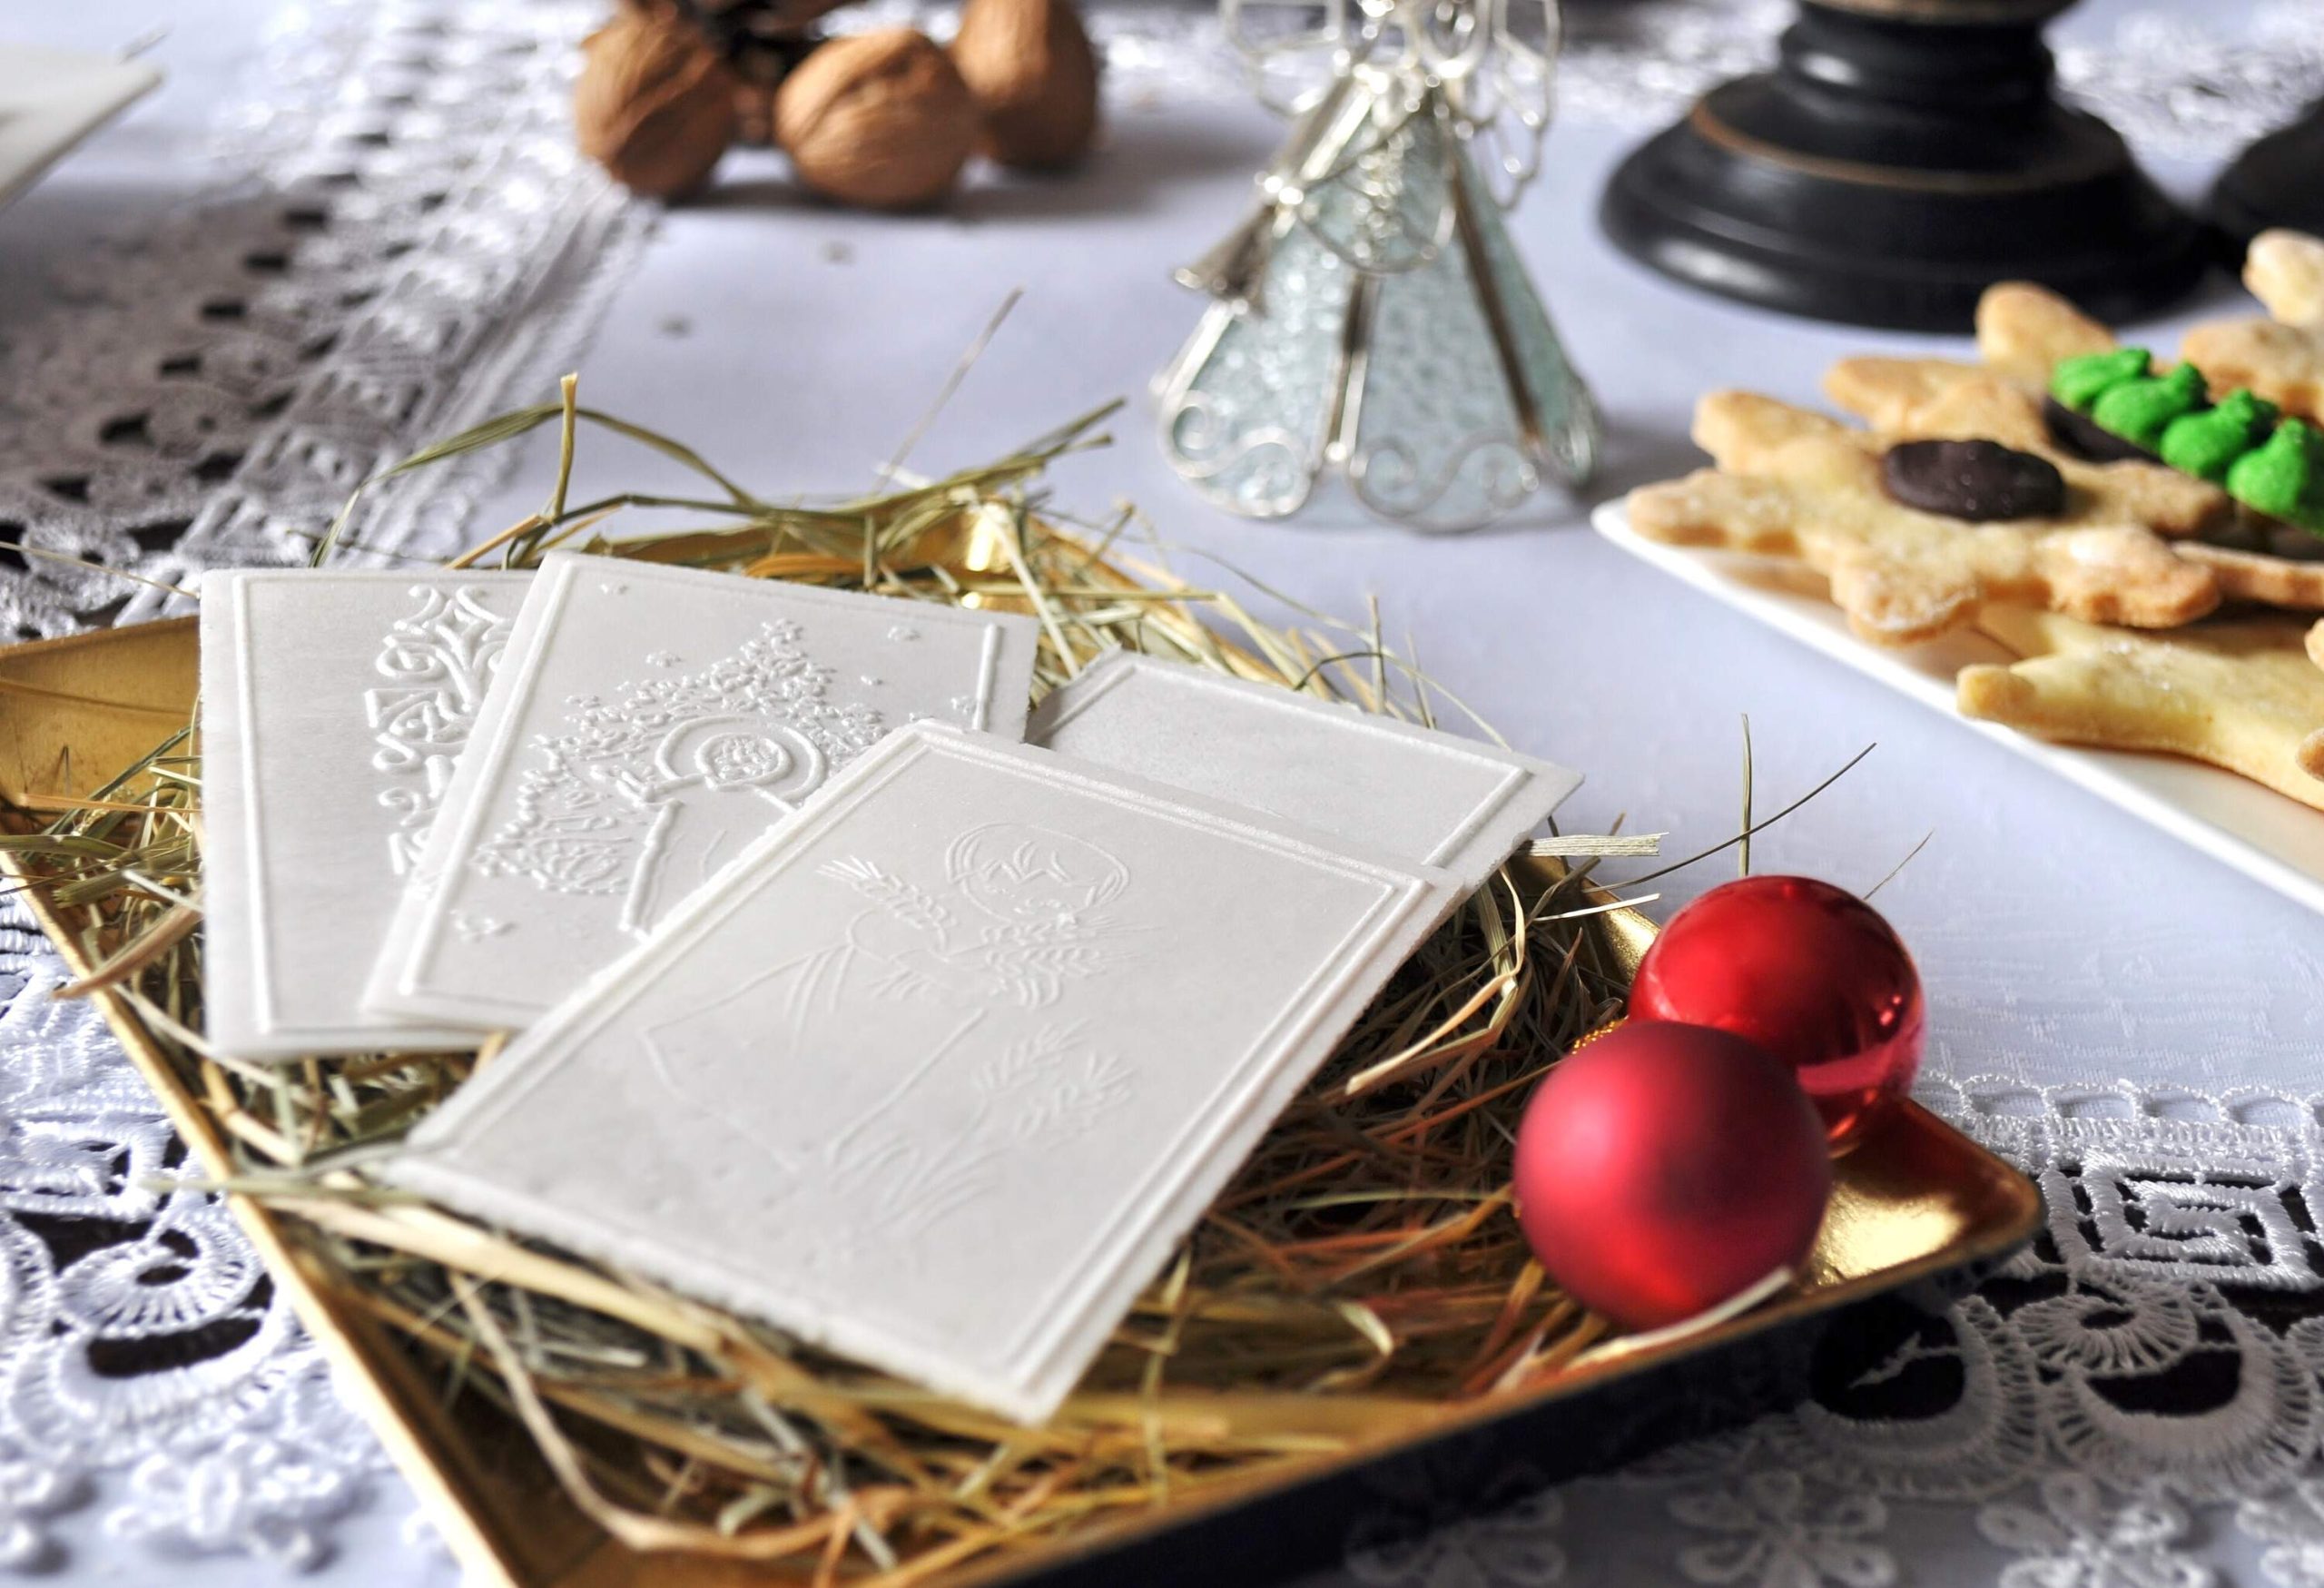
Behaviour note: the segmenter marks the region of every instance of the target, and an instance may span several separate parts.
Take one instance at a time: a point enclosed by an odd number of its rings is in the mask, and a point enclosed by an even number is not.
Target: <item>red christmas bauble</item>
[[[1821,1121],[1787,1067],[1749,1041],[1708,1027],[1631,1021],[1572,1051],[1549,1073],[1528,1103],[1514,1146],[1513,1188],[1524,1236],[1552,1279],[1582,1304],[1633,1329],[1657,1328],[1694,1316],[1807,1256],[1821,1222],[1833,1179]]]
[[[1883,918],[1862,900],[1827,883],[1797,876],[1759,875],[1728,883],[1705,893],[1675,915],[1640,961],[1628,1005],[1633,1021],[1669,1021],[1716,1027],[1749,1040],[1791,1065],[1822,1115],[1834,1152],[1854,1146],[1876,1111],[1908,1090],[1919,1063],[1925,1031],[1920,980],[1905,947]]]

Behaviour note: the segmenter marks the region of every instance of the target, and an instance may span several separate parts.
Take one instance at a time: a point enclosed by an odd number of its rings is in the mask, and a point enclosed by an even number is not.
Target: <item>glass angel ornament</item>
[[[1177,471],[1217,504],[1249,517],[1281,518],[1302,508],[1326,469],[1337,469],[1369,510],[1426,530],[1472,528],[1507,513],[1550,479],[1578,487],[1594,469],[1600,419],[1503,225],[1502,213],[1534,174],[1551,110],[1557,0],[1299,0],[1294,6],[1223,0],[1225,27],[1250,67],[1262,102],[1295,119],[1287,144],[1256,180],[1258,202],[1242,226],[1177,278],[1214,299],[1194,336],[1157,381],[1165,449]],[[1271,16],[1313,21],[1315,25],[1269,29]]]

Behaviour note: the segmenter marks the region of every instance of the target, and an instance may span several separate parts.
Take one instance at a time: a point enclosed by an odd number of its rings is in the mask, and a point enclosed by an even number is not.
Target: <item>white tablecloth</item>
[[[1355,1544],[1346,1573],[1366,1583],[1599,1581],[1984,1582],[2017,1562],[2015,1582],[2191,1583],[2214,1564],[2240,1582],[2324,1583],[2324,1496],[2315,1460],[2324,1329],[2253,1322],[2254,1297],[2315,1300],[2312,1182],[2324,1011],[2324,930],[2314,916],[2075,789],[1625,557],[1587,529],[1583,503],[1548,496],[1490,532],[1428,540],[1326,506],[1289,525],[1253,526],[1205,508],[1162,463],[1144,384],[1192,328],[1199,305],[1167,276],[1231,222],[1280,129],[1255,107],[1151,88],[1116,106],[1108,148],[1086,172],[1060,181],[980,181],[941,216],[845,214],[803,200],[771,156],[737,155],[713,196],[661,216],[580,366],[585,399],[678,436],[768,493],[866,487],[1008,290],[1025,298],[911,459],[923,469],[982,459],[1114,395],[1131,396],[1112,449],[1059,467],[1057,497],[1094,512],[1137,501],[1196,579],[1219,557],[1320,608],[1357,616],[1374,594],[1424,664],[1517,745],[1588,771],[1567,825],[1669,831],[1669,853],[1691,852],[1732,832],[1738,810],[1740,718],[1750,716],[1763,812],[1800,793],[1871,741],[1874,755],[1756,846],[1756,869],[1807,871],[1861,890],[1934,834],[1879,902],[1919,956],[1934,1013],[1925,1095],[2013,1151],[2079,1211],[2028,1275],[2048,1314],[1972,1302],[1919,1353],[1962,1385],[1947,1416],[1895,1425],[1816,1409],[1632,1480],[1601,1480],[1407,1546]],[[1609,420],[1608,468],[1591,499],[1694,466],[1685,419],[1696,393],[1734,383],[1812,401],[1821,368],[1846,351],[1952,350],[1956,344],[1784,321],[1687,293],[1615,255],[1590,220],[1598,191],[1635,128],[1569,120],[1512,227]],[[113,45],[160,20],[170,85],[0,218],[0,344],[87,242],[182,198],[189,147],[253,48],[253,7],[116,3],[10,15],[9,29],[49,43]],[[80,1480],[103,1493],[0,1504],[79,1580],[150,1581],[156,1544],[189,1556],[179,1583],[249,1581],[253,1568],[196,1528],[99,1527],[139,1504],[123,1473],[94,1466]],[[401,1530],[411,1504],[394,1477],[377,1472],[304,1514],[327,1580],[384,1585],[450,1581],[451,1567]],[[2105,1397],[2105,1374],[2153,1372],[2207,1355],[2227,1376],[2165,1413]],[[676,483],[652,456],[590,439],[575,489]],[[537,447],[472,522],[487,530],[538,505],[548,459]],[[2198,1160],[2234,1183],[2170,1222],[2166,1182]],[[2193,305],[2134,334],[2169,348],[2185,320],[2238,298],[2222,277]],[[1666,883],[1663,908],[1732,873],[1725,858]],[[18,1013],[17,1038],[54,1043],[64,1013]],[[2103,42],[2120,7],[2071,20],[2073,38]],[[2208,163],[2158,165],[2180,191],[2197,192]],[[258,1450],[232,1469],[262,1484],[271,1456]]]

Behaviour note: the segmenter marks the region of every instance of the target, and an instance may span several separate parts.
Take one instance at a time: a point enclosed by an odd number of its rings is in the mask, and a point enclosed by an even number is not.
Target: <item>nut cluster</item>
[[[948,195],[975,152],[1012,168],[1049,171],[1071,164],[1088,150],[1097,131],[1098,60],[1071,0],[968,0],[949,50],[911,28],[884,29],[822,41],[812,25],[837,0],[624,0],[615,18],[589,38],[574,103],[578,146],[618,181],[644,195],[672,198],[701,186],[734,142],[770,136],[789,156],[802,185],[839,203],[896,211],[927,207]]]

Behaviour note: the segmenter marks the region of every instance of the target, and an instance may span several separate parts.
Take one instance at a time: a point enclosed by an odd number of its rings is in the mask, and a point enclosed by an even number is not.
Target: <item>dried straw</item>
[[[777,1332],[369,1184],[360,1169],[462,1082],[475,1058],[389,1052],[262,1065],[211,1050],[200,1038],[200,766],[185,733],[36,834],[0,839],[0,856],[34,878],[94,974],[125,999],[235,1153],[231,1188],[271,1208],[350,1301],[410,1340],[452,1396],[487,1400],[517,1420],[582,1510],[628,1545],[781,1563],[798,1578],[919,1582],[967,1562],[990,1563],[1194,1494],[1398,1437],[1465,1400],[1540,1382],[1600,1336],[1602,1325],[1557,1293],[1531,1258],[1509,1209],[1507,1149],[1523,1099],[1553,1056],[1620,1010],[1626,970],[1585,878],[1601,854],[1652,853],[1650,840],[1551,841],[1577,864],[1528,857],[1500,873],[1407,963],[1148,1289],[1058,1417],[1031,1429],[809,1350]],[[1048,689],[1121,646],[1427,722],[1441,692],[1381,645],[1378,626],[1268,626],[1230,594],[1178,581],[1158,546],[1133,564],[1116,550],[1136,519],[1065,528],[1037,488],[1051,459],[1100,442],[1101,410],[991,466],[858,499],[809,506],[757,496],[677,442],[577,404],[569,381],[560,402],[498,418],[399,465],[397,473],[556,425],[562,441],[556,485],[544,508],[453,561],[522,567],[553,547],[1036,615],[1043,625],[1037,686]],[[567,502],[578,434],[606,429],[686,466],[707,484],[696,496],[634,492]],[[615,538],[607,517],[645,508],[689,514],[688,526]],[[318,561],[341,545],[353,506],[317,547]]]

